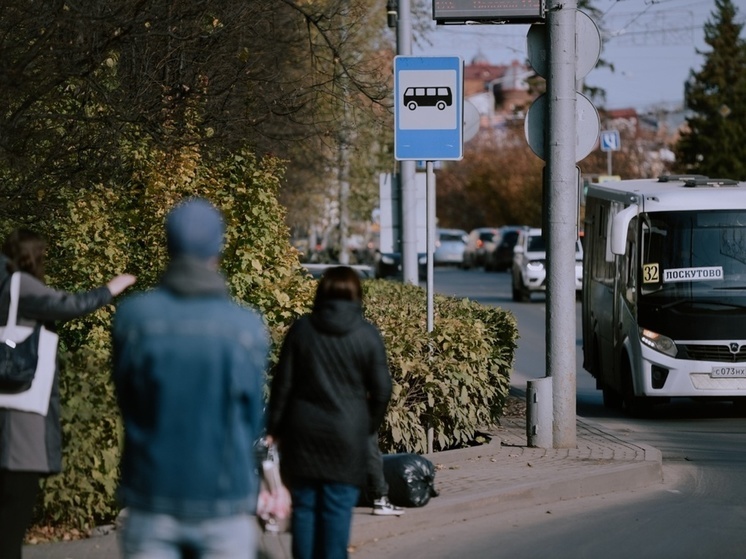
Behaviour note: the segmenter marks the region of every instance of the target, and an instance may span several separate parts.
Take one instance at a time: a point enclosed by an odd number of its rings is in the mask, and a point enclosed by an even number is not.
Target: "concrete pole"
[[[552,377],[545,377],[529,380],[527,386],[526,433],[528,446],[536,448],[553,448],[553,428],[552,381]]]
[[[547,79],[548,109],[547,150],[548,178],[548,205],[544,210],[547,214],[548,233],[547,238],[548,269],[547,278],[547,375],[552,377],[553,427],[553,448],[576,448],[576,343],[575,294],[574,281],[577,197],[576,152],[576,20],[577,0],[548,0],[547,7],[549,71]]]
[[[403,282],[415,285],[419,285],[417,254],[417,202],[415,176],[416,170],[416,161],[400,161],[400,180],[401,194],[400,199],[402,207],[401,216],[402,244],[401,248],[402,260]],[[397,46],[398,54],[408,56],[412,54],[412,21],[410,0],[398,0],[398,7]]]

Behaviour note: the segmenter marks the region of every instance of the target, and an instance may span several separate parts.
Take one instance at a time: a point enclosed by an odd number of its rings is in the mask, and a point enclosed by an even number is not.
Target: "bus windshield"
[[[640,215],[641,240],[640,245],[640,292],[641,296],[678,300],[690,300],[702,298],[709,300],[735,297],[746,298],[746,213],[742,210],[714,210],[710,211],[685,211],[646,213]]]

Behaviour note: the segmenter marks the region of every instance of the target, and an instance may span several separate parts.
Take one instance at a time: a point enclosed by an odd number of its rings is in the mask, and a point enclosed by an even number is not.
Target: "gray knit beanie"
[[[166,220],[166,231],[168,252],[171,257],[183,255],[205,260],[218,256],[222,250],[224,233],[225,229],[221,213],[207,200],[195,197],[187,199],[174,207],[169,213]]]

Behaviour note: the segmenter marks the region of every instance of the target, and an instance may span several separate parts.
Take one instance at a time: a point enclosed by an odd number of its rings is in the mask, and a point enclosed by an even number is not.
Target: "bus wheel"
[[[621,395],[615,390],[607,385],[602,386],[602,392],[603,404],[605,408],[610,409],[619,410],[623,408],[623,399]]]
[[[603,403],[604,407],[608,409],[620,410],[623,406],[623,400],[621,394],[606,383],[601,380],[601,384]],[[600,378],[601,374],[600,351],[598,341],[594,338],[593,351],[593,373],[596,378]]]
[[[631,369],[628,359],[625,354],[623,358],[622,372],[621,370],[623,392],[622,396],[623,406],[627,414],[633,417],[642,418],[648,416],[650,412],[651,404],[648,398],[636,396],[634,390]]]

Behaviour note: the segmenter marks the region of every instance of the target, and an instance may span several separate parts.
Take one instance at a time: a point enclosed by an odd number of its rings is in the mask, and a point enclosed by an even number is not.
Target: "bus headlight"
[[[647,346],[655,350],[675,358],[677,354],[677,348],[674,342],[670,338],[644,328],[640,328],[640,332],[641,342]]]

